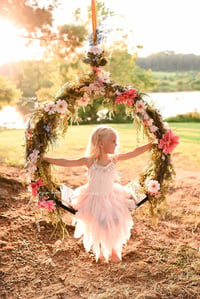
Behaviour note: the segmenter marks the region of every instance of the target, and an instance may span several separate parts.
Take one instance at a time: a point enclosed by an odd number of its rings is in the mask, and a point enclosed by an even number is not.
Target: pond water
[[[193,91],[189,92],[176,92],[154,93],[148,93],[149,98],[155,103],[155,107],[159,109],[164,119],[170,116],[175,116],[178,114],[184,114],[188,112],[193,112],[195,111],[200,112],[200,91]]]
[[[195,111],[200,112],[200,91],[193,91],[191,92],[178,92],[156,93],[148,93],[146,100],[151,101],[155,104],[155,107],[159,109],[161,113],[163,118],[166,118],[170,116],[174,116],[178,114],[182,114]],[[0,127],[15,128],[25,128],[25,123],[22,116],[16,111],[14,107],[8,106],[3,108],[0,112]]]

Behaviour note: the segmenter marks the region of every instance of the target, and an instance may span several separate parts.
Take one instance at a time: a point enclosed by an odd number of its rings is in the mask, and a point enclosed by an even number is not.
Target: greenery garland
[[[150,204],[150,211],[153,213],[158,204],[164,200],[174,173],[175,175],[174,167],[171,161],[171,153],[178,143],[179,137],[175,135],[163,120],[159,111],[144,99],[144,94],[139,93],[136,89],[129,86],[122,86],[117,84],[110,79],[110,74],[100,69],[108,62],[104,52],[98,45],[97,39],[95,44],[91,42],[89,50],[83,61],[91,66],[91,71],[77,80],[77,82],[64,84],[58,92],[54,100],[37,106],[30,118],[25,132],[27,181],[34,200],[40,210],[47,211],[52,222],[63,227],[62,215],[59,203],[60,199],[60,193],[58,190],[58,184],[53,176],[50,164],[46,162],[42,159],[42,155],[47,152],[50,146],[54,146],[60,137],[67,133],[68,123],[76,119],[79,107],[92,104],[94,99],[101,98],[104,105],[108,106],[113,112],[118,104],[124,103],[126,107],[126,113],[136,120],[139,125],[143,126],[145,134],[149,140],[158,140],[152,147],[150,163],[140,175],[139,181],[142,193],[148,196]],[[97,37],[101,36],[97,30]]]

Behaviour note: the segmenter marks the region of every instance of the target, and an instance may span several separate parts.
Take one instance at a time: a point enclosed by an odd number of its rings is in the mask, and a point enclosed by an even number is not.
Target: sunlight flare
[[[15,108],[10,106],[5,106],[0,112],[0,127],[7,128],[23,129],[25,128],[25,124],[24,120],[22,116]]]

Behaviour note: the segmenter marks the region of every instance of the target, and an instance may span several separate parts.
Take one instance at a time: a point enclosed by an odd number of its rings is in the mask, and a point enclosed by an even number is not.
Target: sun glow
[[[0,53],[0,64],[4,63],[18,59],[21,52],[22,53],[23,51],[22,42],[18,36],[17,37],[17,32],[12,23],[6,20],[0,19],[0,38],[1,42]]]
[[[7,62],[23,60],[32,59],[36,59],[40,50],[41,53],[41,47],[39,50],[38,42],[34,42],[34,45],[28,46],[26,45],[27,41],[26,38],[20,36],[20,32],[18,28],[15,27],[12,23],[7,20],[3,19],[0,18],[0,44],[1,42],[0,51],[0,64],[7,63]]]
[[[10,106],[5,106],[0,112],[0,128],[11,128],[24,129],[25,125],[25,122],[22,116],[15,108]]]

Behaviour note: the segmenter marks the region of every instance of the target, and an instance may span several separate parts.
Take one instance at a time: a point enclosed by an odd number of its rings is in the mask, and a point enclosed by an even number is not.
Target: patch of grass
[[[184,122],[188,123],[190,122],[194,123],[195,122],[200,123],[200,113],[199,113],[196,111],[192,112],[190,112],[185,114],[181,114],[171,117],[167,118],[166,121],[169,122],[179,122],[183,123]]]
[[[24,131],[22,130],[12,129],[9,129],[5,130],[0,130],[0,138],[1,142],[0,147],[0,161],[8,164],[12,166],[22,167],[24,163],[24,147],[23,149],[24,141]]]
[[[154,72],[156,71],[152,72],[152,78],[156,80],[158,84],[156,86],[153,90],[153,92],[165,92],[186,91],[200,90],[200,82],[198,78],[198,71],[178,72]]]
[[[200,165],[200,123],[170,123],[170,126],[175,133],[180,136],[180,143],[173,153],[178,164],[184,159],[187,158],[187,164],[191,164]],[[49,151],[49,155],[67,157],[79,157],[85,154],[85,150],[87,145],[89,136],[95,125],[83,125],[79,126],[69,126],[68,132],[64,138],[60,140],[59,144],[53,149]],[[24,163],[24,130],[8,130],[0,130],[0,137],[1,141],[0,148],[0,161],[10,165],[23,167]],[[120,140],[120,152],[124,152],[147,142],[146,138],[141,135],[138,141],[136,131],[132,124],[112,124],[111,126],[119,132]],[[134,160],[134,164],[143,165],[142,159],[138,158]]]

